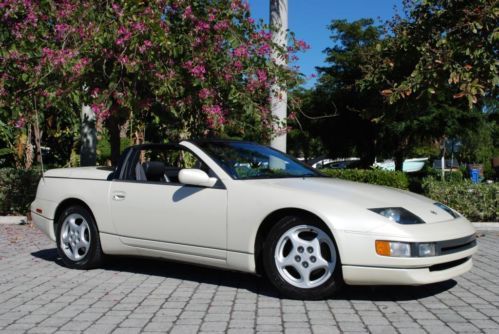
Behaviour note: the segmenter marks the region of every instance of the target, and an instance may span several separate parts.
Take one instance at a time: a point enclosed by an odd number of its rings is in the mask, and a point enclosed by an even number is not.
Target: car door
[[[226,239],[227,195],[225,187],[220,182],[212,188],[184,185],[178,182],[178,171],[182,168],[200,167],[210,173],[206,165],[190,152],[178,147],[164,146],[144,146],[130,161],[133,167],[123,179],[112,181],[109,196],[113,222],[122,242],[126,245],[154,250],[220,259],[226,259]],[[164,163],[164,173],[160,173],[161,163]],[[182,161],[178,162],[179,154],[184,155]]]

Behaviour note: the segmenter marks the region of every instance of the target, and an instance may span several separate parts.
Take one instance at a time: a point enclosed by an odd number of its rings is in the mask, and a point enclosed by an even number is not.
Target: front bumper
[[[398,268],[381,268],[371,267],[349,266],[343,266],[342,269],[345,283],[352,285],[420,285],[434,283],[448,280],[454,278],[467,272],[472,268],[472,261],[471,257],[467,258],[465,257],[453,267],[442,270],[431,270],[431,268],[406,269]]]
[[[417,285],[433,283],[447,280],[463,274],[471,269],[472,265],[471,257],[478,250],[474,239],[475,230],[467,220],[462,218],[451,221],[432,224],[425,224],[400,227],[396,233],[391,233],[389,228],[378,229],[367,233],[361,233],[353,231],[335,231],[335,237],[337,241],[342,264],[343,276],[345,283],[353,285]],[[438,256],[420,257],[398,257],[382,256],[375,253],[375,240],[386,240],[416,243],[423,243],[432,242],[436,244]]]

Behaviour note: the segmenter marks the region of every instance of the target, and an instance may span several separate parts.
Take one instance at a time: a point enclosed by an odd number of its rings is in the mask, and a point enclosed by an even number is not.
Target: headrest
[[[143,166],[146,174],[147,180],[152,181],[160,181],[160,180],[164,175],[165,168],[165,164],[163,162],[157,161],[151,161],[143,163]]]

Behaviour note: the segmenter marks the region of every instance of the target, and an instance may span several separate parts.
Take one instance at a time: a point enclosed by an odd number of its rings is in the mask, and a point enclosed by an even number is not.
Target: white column
[[[272,34],[272,41],[286,49],[287,46],[288,13],[288,0],[270,0],[270,26],[278,30]],[[285,122],[287,115],[287,93],[286,89],[282,89],[276,85],[273,85],[270,92],[271,96],[271,114],[281,126],[286,126]],[[283,152],[286,152],[286,141],[287,137],[285,132],[282,134],[273,136],[271,140],[271,146]],[[272,57],[278,65],[286,66],[286,59],[279,56],[275,49],[272,54]]]

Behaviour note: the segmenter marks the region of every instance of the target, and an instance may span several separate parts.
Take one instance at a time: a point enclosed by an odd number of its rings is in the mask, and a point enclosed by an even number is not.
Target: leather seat
[[[147,178],[147,181],[158,182],[165,182],[165,175],[164,177],[165,169],[165,165],[163,162],[157,161],[151,161],[143,163],[143,167]]]

